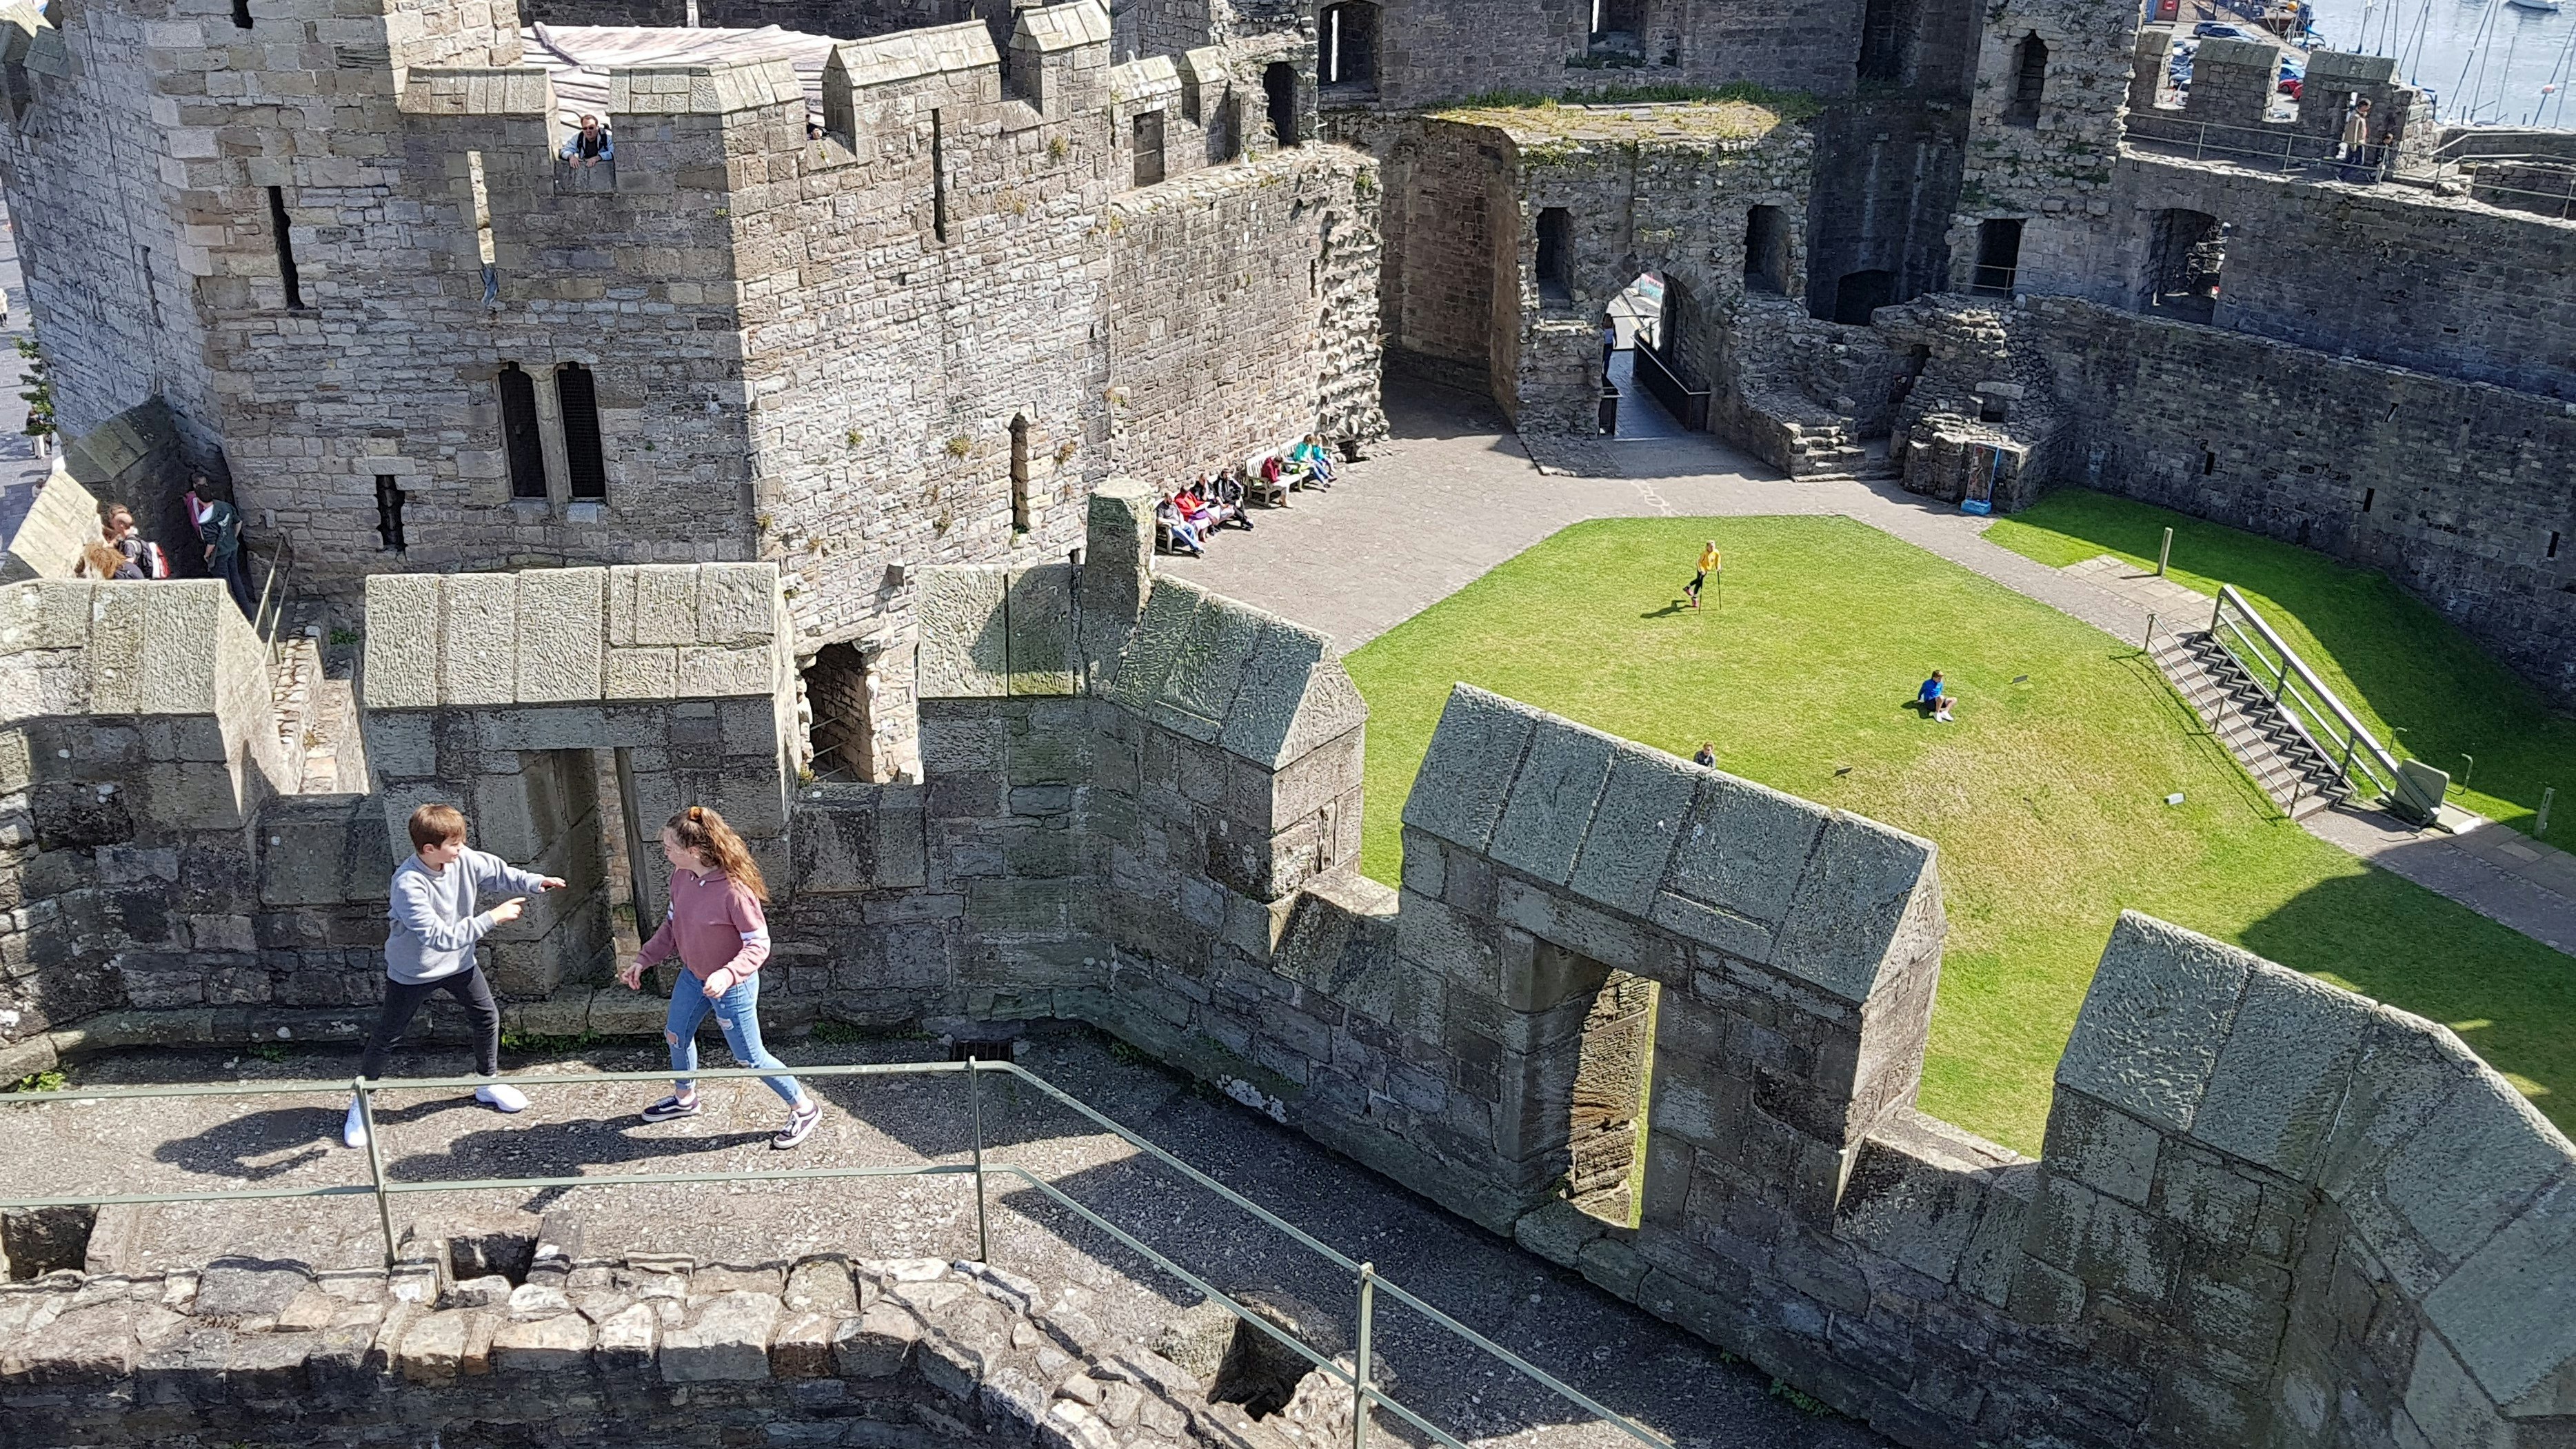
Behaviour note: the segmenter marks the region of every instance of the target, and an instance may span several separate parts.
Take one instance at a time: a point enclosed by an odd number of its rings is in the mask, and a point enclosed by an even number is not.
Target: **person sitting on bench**
[[[1247,501],[1270,507],[1289,507],[1287,486],[1271,476],[1255,462],[1239,464],[1228,470],[1229,475],[1244,493]]]
[[[1328,490],[1335,480],[1336,470],[1320,434],[1309,433],[1290,453],[1290,463],[1304,466],[1309,472],[1308,487]]]
[[[1195,557],[1205,554],[1198,530],[1188,521],[1172,496],[1166,496],[1158,504],[1155,511],[1156,522],[1167,552],[1183,552]]]
[[[1248,515],[1246,507],[1246,491],[1240,482],[1225,473],[1203,475],[1195,489],[1217,507],[1230,515],[1230,520],[1250,532],[1254,526]]]

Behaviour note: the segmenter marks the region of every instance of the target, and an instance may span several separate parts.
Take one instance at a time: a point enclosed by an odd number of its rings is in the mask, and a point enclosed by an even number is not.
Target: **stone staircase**
[[[2334,807],[2350,799],[2352,792],[2330,761],[2292,722],[2257,680],[2207,630],[2159,634],[2150,658],[2274,803],[2295,820]]]
[[[322,657],[319,629],[290,635],[280,644],[271,671],[271,700],[279,736],[287,761],[301,765],[297,793],[308,794],[366,790],[365,768],[357,750],[357,717],[352,680],[327,674]]]

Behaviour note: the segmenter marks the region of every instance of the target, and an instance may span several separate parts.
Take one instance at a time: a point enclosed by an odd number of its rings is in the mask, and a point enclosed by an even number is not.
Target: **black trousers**
[[[360,1071],[366,1079],[381,1078],[387,1055],[399,1041],[421,1005],[434,993],[445,991],[463,1003],[473,1021],[477,1036],[477,1071],[484,1075],[497,1075],[500,1013],[480,966],[427,983],[413,985],[388,980],[379,1020],[364,1047]]]

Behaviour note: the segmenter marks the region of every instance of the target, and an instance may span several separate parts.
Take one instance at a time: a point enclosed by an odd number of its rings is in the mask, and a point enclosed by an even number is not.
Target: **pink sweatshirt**
[[[718,870],[703,874],[678,868],[670,877],[665,921],[641,950],[640,963],[646,970],[675,955],[692,975],[704,981],[720,969],[731,971],[738,982],[757,971],[770,953],[770,939],[761,902],[749,890]]]

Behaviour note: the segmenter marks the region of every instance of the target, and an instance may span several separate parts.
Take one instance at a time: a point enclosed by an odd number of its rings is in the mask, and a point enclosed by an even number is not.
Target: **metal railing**
[[[1660,350],[1641,343],[1633,349],[1635,360],[1633,374],[1649,394],[1684,428],[1694,431],[1708,431],[1711,394],[1707,388],[1694,388]]]
[[[272,665],[280,661],[284,614],[289,595],[295,552],[290,537],[282,532],[266,542],[266,566],[261,572],[251,619],[256,633],[269,651]],[[241,546],[248,558],[258,559],[259,551],[246,538]]]
[[[971,1154],[968,1163],[918,1165],[403,1181],[387,1177],[373,1103],[381,1092],[479,1087],[494,1079],[467,1077],[123,1087],[0,1094],[0,1108],[70,1101],[353,1093],[365,1132],[369,1183],[2,1199],[0,1209],[374,1197],[389,1271],[399,1262],[390,1204],[395,1195],[765,1181],[970,1175],[975,1179],[977,1262],[989,1262],[987,1179],[996,1174],[1016,1178],[1351,1389],[1354,1449],[1367,1449],[1371,1404],[1389,1411],[1449,1449],[1472,1448],[1381,1390],[1371,1380],[1376,1295],[1384,1293],[1527,1379],[1652,1449],[1673,1449],[1670,1441],[1593,1399],[1376,1273],[1373,1263],[1351,1259],[1032,1072],[1008,1062],[965,1061],[794,1067],[798,1077],[887,1077],[953,1073],[964,1076],[971,1124]],[[1355,1350],[1348,1368],[1289,1333],[1022,1166],[986,1162],[980,1080],[996,1073],[1028,1084],[1167,1168],[1354,1276],[1357,1292]],[[669,1080],[667,1071],[517,1075],[506,1079],[514,1087],[535,1088]],[[692,1081],[775,1077],[775,1067],[693,1070]]]
[[[2246,670],[2253,681],[2279,708],[2286,723],[2351,787],[2364,783],[2379,796],[2397,793],[2398,761],[2231,585],[2222,585],[2213,609],[2211,637]]]

